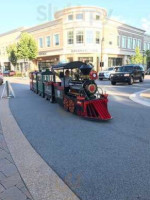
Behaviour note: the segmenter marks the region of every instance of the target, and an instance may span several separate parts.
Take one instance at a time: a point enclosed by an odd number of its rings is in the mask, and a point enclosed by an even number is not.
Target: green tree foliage
[[[146,53],[146,61],[149,62],[150,62],[150,50],[147,50]]]
[[[143,56],[140,51],[139,47],[136,47],[135,51],[135,55],[133,56],[131,56],[131,63],[134,64],[142,64],[143,62]]]
[[[14,66],[18,65],[17,64],[18,57],[17,54],[17,45],[16,44],[12,44],[7,47],[7,52],[9,60],[12,64]]]
[[[17,45],[17,54],[19,59],[24,59],[25,61],[25,59],[29,60],[33,60],[37,57],[38,49],[36,42],[32,35],[31,35],[27,33],[22,33],[21,36],[20,40]]]

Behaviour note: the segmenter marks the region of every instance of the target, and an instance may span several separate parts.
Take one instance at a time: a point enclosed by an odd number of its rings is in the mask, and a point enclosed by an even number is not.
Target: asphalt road
[[[96,122],[88,121],[64,111],[59,105],[48,102],[30,91],[28,85],[20,84],[12,84],[17,98],[10,100],[10,107],[13,114],[25,135],[31,144],[40,155],[82,200],[150,200],[150,148],[149,144],[150,140],[150,108],[135,103],[128,99],[129,94],[148,88],[150,84],[150,79],[143,84],[139,83],[132,86],[124,85],[111,86],[109,81],[97,82],[106,90],[115,94],[109,96],[109,110],[114,119],[108,122]]]

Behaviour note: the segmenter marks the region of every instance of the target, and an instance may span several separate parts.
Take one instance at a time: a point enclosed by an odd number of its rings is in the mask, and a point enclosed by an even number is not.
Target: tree
[[[17,45],[17,50],[18,58],[20,59],[24,59],[24,61],[27,60],[33,60],[37,57],[38,49],[36,42],[32,35],[31,35],[27,33],[22,33],[21,36],[20,40]]]
[[[135,56],[131,56],[131,63],[134,64],[142,64],[143,62],[143,56],[140,52],[140,51],[139,47],[136,47],[135,52]]]
[[[13,66],[16,66],[17,64],[18,57],[17,54],[17,45],[15,44],[11,44],[13,45],[9,45],[7,48],[7,52],[10,63],[12,63]]]
[[[148,69],[150,66],[150,50],[147,50],[145,53],[146,57],[145,55],[145,59],[147,66]]]
[[[19,59],[23,59],[24,61],[24,68],[26,72],[27,70],[27,66],[25,65],[28,60],[33,60],[37,57],[38,49],[37,44],[35,40],[32,35],[31,35],[28,33],[23,33],[22,32],[21,37],[17,45],[17,55]],[[21,70],[23,74],[24,69],[23,71],[23,65]]]

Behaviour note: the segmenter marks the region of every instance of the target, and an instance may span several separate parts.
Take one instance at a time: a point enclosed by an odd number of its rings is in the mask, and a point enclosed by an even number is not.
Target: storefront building
[[[120,66],[124,64],[128,64],[130,61],[130,57],[135,54],[135,50],[138,45],[142,54],[146,50],[150,49],[150,36],[145,35],[145,31],[111,19],[107,16],[107,12],[105,9],[97,7],[82,6],[78,6],[61,10],[55,13],[55,20],[23,30],[21,32],[27,32],[33,35],[38,45],[39,50],[38,52],[38,56],[34,63],[40,69],[47,68],[55,64],[62,62],[67,62],[80,60],[81,61],[88,61],[94,65],[96,71],[101,71],[100,62],[104,69],[113,66]]]
[[[12,44],[17,42],[19,38],[21,33],[24,29],[23,27],[16,29],[6,33],[2,34],[0,34],[0,69],[1,71],[14,70],[14,68],[10,62],[9,61],[7,53],[7,47]]]

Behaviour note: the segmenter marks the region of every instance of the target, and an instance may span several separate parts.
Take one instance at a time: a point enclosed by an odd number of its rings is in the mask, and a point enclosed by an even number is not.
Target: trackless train
[[[108,94],[99,93],[97,85],[95,81],[97,78],[97,72],[92,70],[93,66],[89,64],[78,61],[68,63],[52,66],[51,70],[46,70],[43,72],[39,72],[35,71],[30,73],[30,89],[44,98],[44,97],[52,103],[58,103],[63,106],[65,110],[78,115],[82,117],[91,119],[100,120],[109,120],[112,118],[109,113],[107,105],[108,101]],[[57,77],[59,77],[59,81],[57,81]]]

